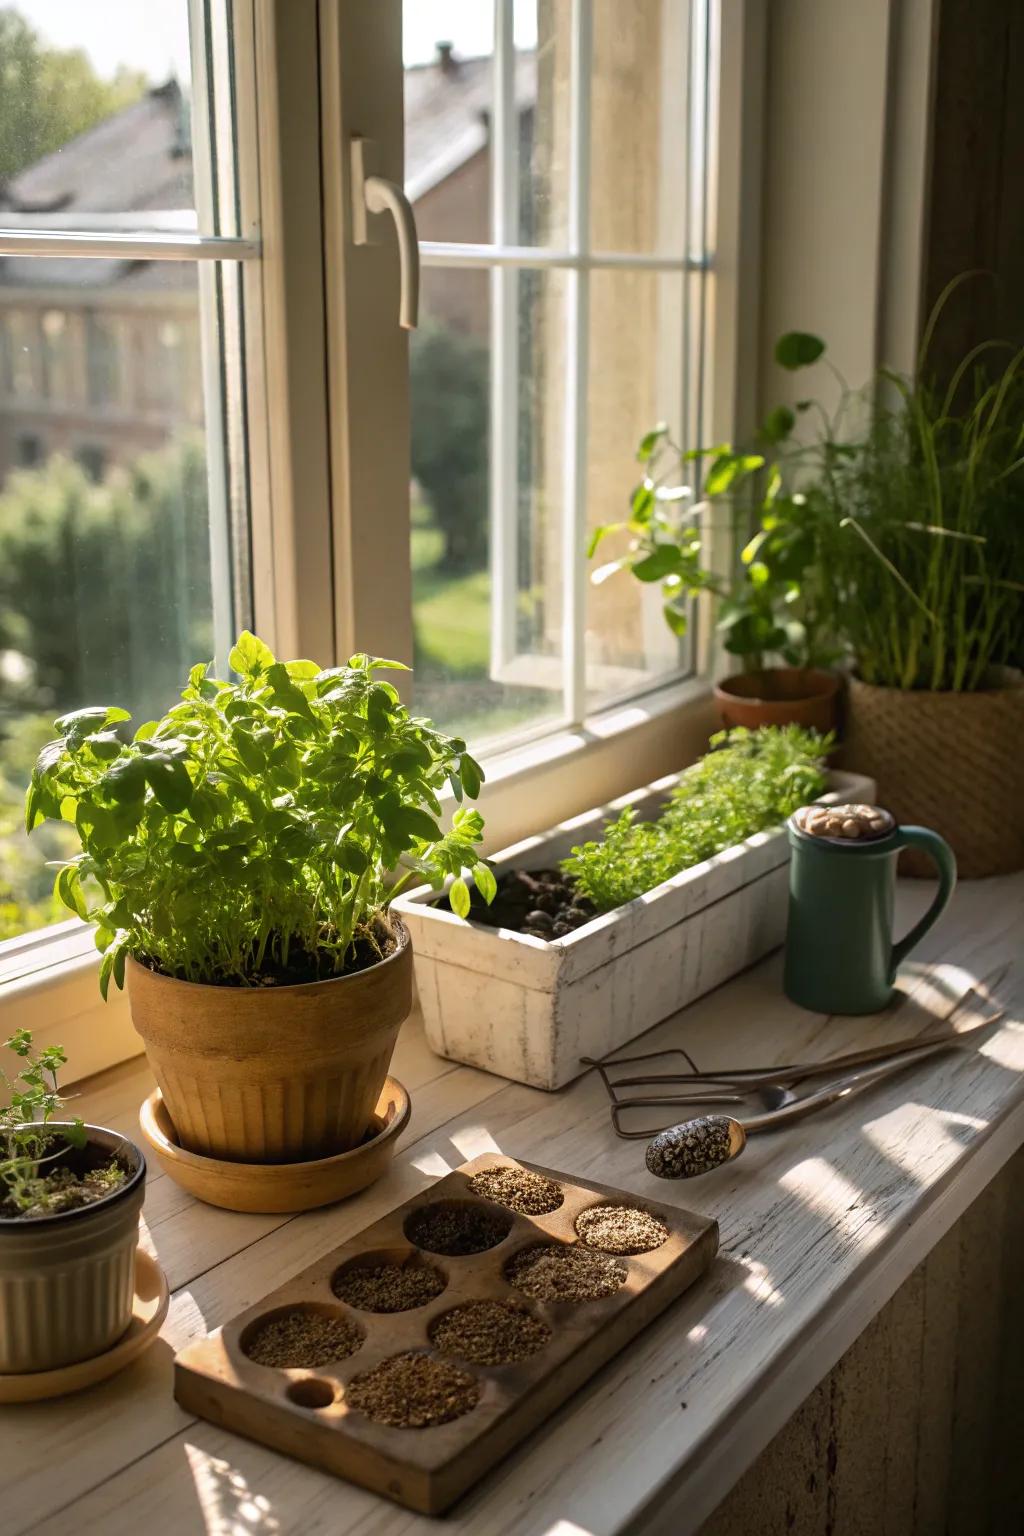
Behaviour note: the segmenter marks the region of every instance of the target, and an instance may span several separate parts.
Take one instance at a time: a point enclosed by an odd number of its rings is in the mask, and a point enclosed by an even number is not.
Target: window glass
[[[411,338],[412,490],[412,547],[416,706],[444,726],[471,733],[476,745],[562,715],[559,529],[547,512],[559,499],[545,482],[545,465],[560,458],[561,380],[546,377],[542,348],[544,330],[560,313],[560,274],[512,273],[518,292],[519,328],[511,387],[509,474],[498,515],[505,547],[494,548],[490,508],[492,495],[491,412],[492,367],[490,273],[429,270],[423,275],[420,328]]]
[[[224,434],[220,391],[235,272],[230,263],[165,261],[157,248],[131,257],[37,255],[13,248],[0,259],[0,939],[67,917],[52,897],[53,872],[45,863],[75,847],[71,829],[48,825],[26,838],[22,829],[24,794],[32,764],[58,715],[90,704],[122,704],[140,724],[170,707],[195,661],[211,658],[245,611],[233,570],[233,543],[247,539],[239,521],[228,527],[228,474],[233,488],[244,482],[242,433]],[[103,0],[101,25],[96,7],[25,0],[0,10],[0,226],[38,231],[87,230],[100,238],[129,227],[141,233],[195,226],[187,0]],[[196,164],[197,177],[212,180],[212,166]]]
[[[412,339],[413,539],[416,700],[449,726],[485,739],[566,723],[685,671],[689,649],[664,626],[658,595],[625,578],[594,588],[586,550],[588,532],[624,515],[637,476],[636,444],[662,418],[687,447],[699,434],[704,250],[705,132],[698,128],[707,65],[703,0],[632,0],[628,28],[617,0],[506,0],[470,5],[458,0],[407,0],[404,9],[406,185],[415,207],[424,263],[423,331]],[[458,517],[459,533],[440,535],[437,525]]]
[[[513,180],[498,229],[492,199],[492,154],[496,91],[494,68],[495,11],[485,0],[408,0],[404,11],[406,191],[414,205],[421,240],[481,244],[496,240],[520,246],[565,244],[569,132],[569,0],[516,0],[508,7],[513,45],[507,71],[513,100],[507,153]],[[538,43],[538,10],[543,41]]]
[[[0,9],[0,221],[7,226],[93,228],[140,225],[148,214],[162,214],[168,227],[195,227],[191,135],[188,0],[103,0],[98,4],[76,4],[61,0],[19,0]]]
[[[636,456],[639,440],[656,422],[668,422],[678,443],[683,409],[683,278],[677,274],[624,270],[596,270],[591,277],[590,334],[588,352],[588,444],[585,508],[588,537],[596,527],[626,518],[630,496],[641,475]],[[598,584],[586,583],[585,644],[587,698],[591,706],[652,686],[679,669],[679,643],[663,620],[660,583],[644,584],[621,572]],[[614,560],[626,547],[624,535],[603,541],[595,567]]]
[[[687,190],[690,184],[693,144],[687,130],[688,113],[698,105],[688,99],[689,51],[701,48],[697,26],[690,35],[688,0],[664,0],[656,5],[643,0],[631,9],[630,24],[623,27],[621,0],[592,0],[592,62],[590,103],[590,159],[593,170],[590,193],[590,244],[595,251],[646,252],[682,256],[685,251]]]

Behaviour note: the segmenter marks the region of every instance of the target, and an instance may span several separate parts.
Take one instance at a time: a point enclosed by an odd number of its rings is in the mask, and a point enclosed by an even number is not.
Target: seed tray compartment
[[[186,1410],[426,1514],[440,1514],[707,1270],[718,1249],[718,1223],[693,1213],[498,1154],[486,1154],[467,1163],[365,1229],[209,1336],[188,1346],[175,1361],[175,1398]],[[504,1268],[517,1251],[543,1243],[576,1243],[575,1220],[583,1209],[607,1204],[637,1207],[661,1218],[669,1233],[661,1247],[634,1256],[608,1255],[626,1270],[626,1279],[613,1295],[581,1302],[533,1300],[512,1287]],[[427,1428],[390,1427],[346,1407],[347,1384],[390,1357],[415,1350],[467,1372],[481,1385],[477,1405],[461,1416]],[[549,1325],[552,1340],[537,1353],[511,1365],[482,1366],[433,1348],[428,1335],[434,1319],[465,1302],[488,1299],[515,1303]],[[345,1359],[311,1369],[262,1366],[247,1358],[240,1344],[268,1314],[306,1306],[354,1320],[366,1335],[361,1347]],[[446,1289],[424,1304],[403,1312],[374,1313],[348,1304],[334,1295],[331,1277],[352,1259],[378,1263],[414,1255],[447,1275]],[[448,1203],[490,1213],[509,1223],[507,1234],[492,1247],[457,1257],[419,1249],[406,1237],[406,1225],[425,1207]],[[562,1205],[547,1215],[522,1215],[473,1194],[468,1181],[484,1168],[500,1167],[527,1169],[557,1182],[565,1193]]]

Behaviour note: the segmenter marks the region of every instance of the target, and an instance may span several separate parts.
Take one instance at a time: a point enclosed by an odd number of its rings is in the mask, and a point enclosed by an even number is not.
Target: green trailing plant
[[[126,740],[127,710],[103,707],[74,711],[55,722],[59,735],[40,752],[27,795],[26,822],[29,831],[49,817],[74,824],[82,851],[59,867],[55,888],[66,907],[95,925],[104,997],[111,978],[121,987],[128,954],[175,978],[215,984],[250,985],[331,977],[378,957],[389,936],[381,918],[392,896],[414,874],[438,888],[453,874],[452,907],[464,916],[470,905],[468,874],[488,901],[496,889],[493,874],[477,853],[483,826],[481,815],[460,802],[477,795],[484,775],[461,741],[410,715],[392,684],[378,674],[402,665],[359,653],[344,667],[322,669],[310,660],[279,662],[261,639],[244,632],[228,657],[236,681],[216,680],[205,665],[194,666],[180,700],[161,720],[144,723]],[[439,825],[439,792],[447,783],[459,804],[447,833]],[[388,876],[401,862],[405,871],[394,885]]]
[[[598,911],[608,911],[642,895],[674,875],[733,846],[755,833],[783,822],[794,810],[821,795],[825,786],[824,762],[833,740],[795,726],[726,731],[712,737],[712,750],[684,774],[657,821],[639,821],[635,809],[627,808],[605,830],[602,840],[575,847],[560,868]]]
[[[846,645],[860,678],[869,683],[906,689],[969,691],[987,686],[993,667],[1024,661],[1024,352],[993,341],[969,351],[943,390],[928,381],[928,349],[945,304],[965,277],[950,283],[931,314],[913,377],[882,370],[866,391],[853,392],[840,380],[839,402],[831,413],[815,406],[821,429],[815,441],[792,452],[791,464],[805,479],[800,514],[811,544],[827,625]]]
[[[68,1060],[61,1046],[52,1046],[34,1052],[32,1033],[20,1028],[4,1044],[18,1059],[18,1068],[12,1078],[0,1067],[7,1103],[0,1108],[0,1180],[5,1190],[0,1206],[15,1214],[47,1209],[50,1199],[47,1184],[48,1165],[63,1154],[67,1146],[83,1147],[87,1136],[80,1118],[61,1123],[59,1134],[49,1123],[56,1118],[64,1119],[65,1104],[58,1087],[58,1071]]]

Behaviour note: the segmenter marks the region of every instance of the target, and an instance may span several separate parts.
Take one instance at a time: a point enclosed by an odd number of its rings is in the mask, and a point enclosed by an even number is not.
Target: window
[[[633,482],[636,443],[654,421],[667,420],[688,444],[701,431],[707,242],[709,18],[706,0],[632,0],[627,27],[618,0],[496,0],[493,8],[450,0],[407,0],[404,10],[406,191],[417,215],[422,267],[420,329],[411,336],[412,570],[416,706],[485,745],[540,728],[580,724],[592,712],[686,673],[691,659],[664,626],[657,596],[624,579],[595,588],[588,582],[586,544],[596,525],[621,519]]]
[[[146,719],[168,707],[193,661],[226,655],[234,631],[251,623],[283,654],[336,662],[361,649],[414,662],[408,697],[489,760],[486,818],[492,848],[674,768],[705,739],[710,717],[692,648],[681,648],[662,623],[658,599],[625,578],[595,589],[588,580],[587,532],[618,517],[633,485],[637,439],[662,417],[689,443],[731,434],[737,275],[737,206],[740,84],[730,94],[729,155],[718,156],[713,80],[740,81],[744,7],[713,0],[631,0],[628,28],[618,0],[230,0],[98,0],[87,8],[19,0],[0,10],[0,53],[47,64],[6,75],[0,130],[0,1009],[16,1010],[25,985],[86,1072],[115,1059],[120,1002],[97,1014],[92,937],[53,905],[47,859],[64,851],[61,828],[19,832],[26,775],[56,713],[109,700]],[[365,137],[370,173],[403,180],[419,224],[421,325],[409,340],[398,324],[399,261],[390,219],[372,214],[367,247],[354,242],[351,144]],[[87,92],[38,87],[84,70]]]
[[[0,54],[6,54],[0,159],[0,309],[4,342],[0,451],[0,938],[14,937],[67,916],[51,897],[53,873],[45,864],[73,842],[70,829],[48,826],[27,840],[20,829],[26,775],[57,714],[99,702],[122,703],[140,723],[171,705],[192,662],[227,650],[233,630],[251,617],[241,285],[240,271],[257,253],[239,232],[255,211],[242,205],[234,91],[252,60],[230,58],[227,0],[149,0],[143,9],[114,0],[86,9],[22,0],[0,12]]]

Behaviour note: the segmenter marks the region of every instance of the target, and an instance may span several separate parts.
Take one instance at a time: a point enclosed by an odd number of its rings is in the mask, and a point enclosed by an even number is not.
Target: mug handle
[[[920,848],[936,863],[939,877],[938,891],[930,907],[903,939],[892,945],[889,981],[893,981],[899,964],[918,943],[943,913],[953,894],[957,876],[955,855],[947,842],[934,830],[916,826],[904,826],[896,830],[896,845]]]

